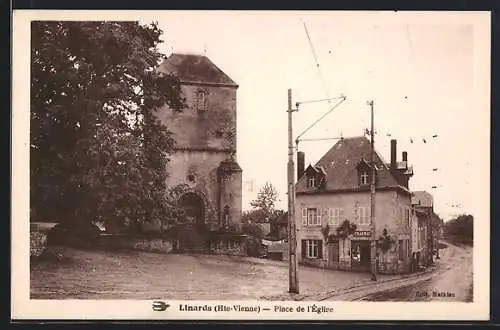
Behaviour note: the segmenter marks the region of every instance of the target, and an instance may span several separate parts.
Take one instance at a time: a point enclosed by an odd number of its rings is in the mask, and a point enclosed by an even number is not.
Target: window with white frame
[[[320,209],[314,208],[308,208],[307,211],[307,225],[311,226],[320,225],[321,225]]]
[[[328,211],[328,221],[329,225],[331,225],[335,226],[340,224],[340,208],[336,207],[332,208],[329,208]]]
[[[309,258],[321,258],[321,249],[320,245],[322,244],[322,240],[306,240],[306,257]]]
[[[365,185],[369,184],[368,183],[368,173],[366,172],[362,172],[360,176],[360,184]]]
[[[370,224],[370,208],[368,207],[359,207],[359,224],[364,225]]]
[[[316,177],[312,176],[310,177],[308,177],[307,186],[309,188],[315,188],[316,186]]]
[[[203,91],[198,91],[196,94],[196,109],[199,111],[205,111],[206,109],[206,93]]]

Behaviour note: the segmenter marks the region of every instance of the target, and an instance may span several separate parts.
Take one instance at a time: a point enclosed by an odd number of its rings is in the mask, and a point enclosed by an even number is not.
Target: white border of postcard
[[[489,159],[490,75],[490,23],[491,17],[489,12],[397,12],[398,17],[407,22],[466,23],[474,25],[475,109],[470,110],[487,115],[488,121],[485,126],[487,141],[476,141],[485,144],[484,168],[488,170],[482,173],[484,191],[476,193],[481,202],[483,212],[474,215],[477,220],[474,224],[474,301],[470,303],[450,302],[304,302],[242,301],[182,301],[164,300],[171,306],[162,312],[152,310],[152,301],[108,300],[30,300],[29,241],[29,137],[30,77],[30,21],[36,20],[135,20],[147,16],[161,15],[162,11],[70,11],[48,10],[14,10],[13,19],[12,58],[13,62],[12,157],[12,263],[11,310],[13,319],[120,319],[135,320],[184,319],[201,320],[205,319],[308,320],[489,320],[490,257],[489,244],[490,232]],[[221,304],[259,307],[260,312],[215,312],[213,306]],[[369,20],[381,20],[395,12],[342,12],[342,15],[369,15]],[[212,306],[212,311],[183,312],[178,309],[181,304]],[[326,307],[333,311],[320,313],[300,311],[313,305]],[[274,312],[275,305],[285,307],[287,311]],[[270,307],[270,312],[261,310]]]

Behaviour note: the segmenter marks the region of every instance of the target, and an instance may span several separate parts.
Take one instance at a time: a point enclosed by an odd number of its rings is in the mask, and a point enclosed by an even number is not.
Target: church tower
[[[172,53],[160,66],[160,71],[177,76],[181,84],[182,95],[186,100],[187,107],[180,112],[173,111],[166,106],[157,112],[158,117],[167,127],[175,141],[175,148],[167,168],[169,174],[167,185],[187,184],[190,188],[179,200],[185,211],[184,221],[191,229],[201,233],[240,228],[242,203],[242,170],[236,160],[237,117],[236,100],[238,85],[209,59],[205,55]]]

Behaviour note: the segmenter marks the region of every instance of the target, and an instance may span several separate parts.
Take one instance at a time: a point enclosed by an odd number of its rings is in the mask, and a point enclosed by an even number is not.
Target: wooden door
[[[328,243],[328,267],[331,268],[338,268],[339,262],[339,240],[335,240]]]

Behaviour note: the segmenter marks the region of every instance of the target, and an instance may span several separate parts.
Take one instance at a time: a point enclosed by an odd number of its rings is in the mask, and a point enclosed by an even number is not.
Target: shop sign
[[[353,236],[356,237],[371,237],[372,235],[371,231],[355,231]]]

